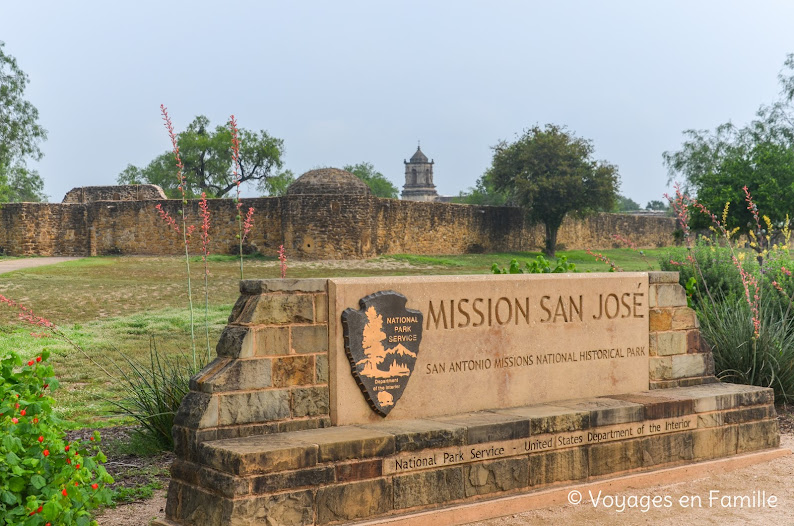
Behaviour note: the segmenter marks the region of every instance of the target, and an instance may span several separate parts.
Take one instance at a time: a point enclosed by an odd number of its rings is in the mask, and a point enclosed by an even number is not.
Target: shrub
[[[538,255],[535,260],[527,261],[522,268],[515,258],[511,260],[508,268],[500,268],[497,263],[493,263],[491,269],[493,274],[519,274],[528,273],[532,274],[541,273],[558,273],[577,272],[575,263],[568,263],[567,256],[561,256],[557,258],[555,266],[552,268],[550,262],[542,255]]]
[[[4,460],[0,465],[0,516],[3,524],[32,526],[57,524],[86,526],[97,523],[91,519],[90,510],[111,503],[111,494],[107,486],[114,481],[101,464],[107,460],[98,447],[100,436],[96,431],[89,441],[65,442],[62,423],[53,413],[52,407],[55,401],[50,394],[58,385],[51,366],[47,362],[50,353],[45,352],[26,363],[13,352],[7,354],[0,363],[0,398],[0,455]]]

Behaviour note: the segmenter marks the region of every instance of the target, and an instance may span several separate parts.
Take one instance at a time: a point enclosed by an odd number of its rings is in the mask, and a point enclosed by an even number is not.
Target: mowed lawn
[[[62,387],[56,394],[59,412],[74,427],[114,425],[122,421],[109,402],[123,396],[121,376],[128,371],[127,358],[143,363],[149,361],[151,348],[155,345],[162,355],[174,358],[191,356],[191,344],[185,259],[177,257],[95,257],[48,266],[0,274],[0,293],[32,309],[37,314],[55,323],[84,353],[59,340],[30,336],[42,330],[18,321],[16,311],[0,303],[0,352],[14,350],[26,357],[34,356],[46,348],[52,351],[54,365]],[[367,260],[311,262],[289,262],[288,277],[336,277],[447,274],[488,274],[494,262],[506,268],[513,257],[522,262],[535,258],[539,253],[503,253],[478,255],[432,256],[396,255]],[[228,256],[210,256],[208,306],[205,312],[204,267],[200,258],[190,259],[197,354],[213,357],[215,344],[239,292],[239,260]],[[658,260],[668,249],[648,249],[643,254],[627,249],[599,251],[626,271],[658,268]],[[246,258],[244,276],[248,279],[275,278],[279,276],[279,262],[273,259]],[[580,272],[609,270],[608,266],[582,251],[562,251]],[[209,346],[205,330],[205,314],[209,331]]]

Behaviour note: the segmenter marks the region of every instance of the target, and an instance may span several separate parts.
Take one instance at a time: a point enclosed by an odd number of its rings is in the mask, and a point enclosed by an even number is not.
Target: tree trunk
[[[547,257],[551,258],[555,257],[556,253],[557,237],[560,224],[559,222],[547,222],[544,224],[545,228],[545,247],[544,251]]]

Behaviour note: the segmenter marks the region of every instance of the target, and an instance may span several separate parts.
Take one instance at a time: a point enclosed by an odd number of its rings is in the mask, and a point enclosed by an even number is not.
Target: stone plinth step
[[[772,389],[721,383],[713,383],[696,386],[653,390],[603,397],[571,400],[418,420],[402,420],[277,433],[200,443],[196,462],[179,459],[173,465],[166,520],[160,525],[205,525],[250,524],[266,519],[274,524],[335,524],[367,518],[396,516],[475,500],[529,492],[561,483],[585,482],[621,474],[652,470],[774,448],[780,444]]]

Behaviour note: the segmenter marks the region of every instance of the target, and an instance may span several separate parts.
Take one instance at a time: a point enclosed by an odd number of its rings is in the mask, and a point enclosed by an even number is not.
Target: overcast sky
[[[286,165],[298,175],[312,168],[368,161],[401,188],[404,182],[403,160],[412,156],[420,139],[423,151],[435,161],[435,182],[440,194],[453,195],[473,185],[491,162],[493,145],[536,124],[557,123],[594,142],[596,157],[618,165],[622,180],[621,193],[644,205],[668,190],[662,151],[679,149],[684,129],[712,128],[728,119],[738,124],[750,121],[760,104],[775,101],[780,90],[776,78],[787,53],[794,52],[794,2],[636,2],[425,1],[223,2],[108,1],[85,2],[0,0],[0,39],[31,79],[25,95],[40,111],[40,122],[49,132],[42,162],[34,164],[44,179],[50,201],[59,202],[72,186],[112,184],[128,163],[144,165],[171,146],[159,115],[159,104],[167,105],[178,131],[201,113],[216,126],[235,113],[241,128],[263,129],[285,141]]]

